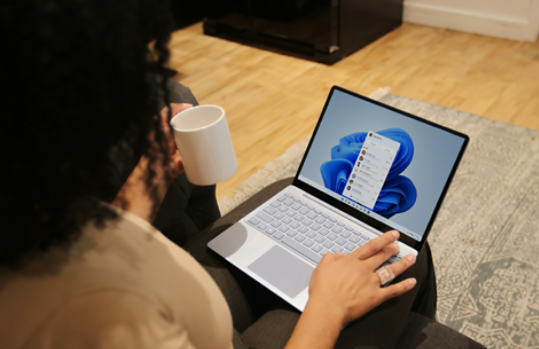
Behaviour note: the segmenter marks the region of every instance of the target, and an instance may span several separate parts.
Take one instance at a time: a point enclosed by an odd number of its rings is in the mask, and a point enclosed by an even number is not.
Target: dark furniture
[[[226,0],[202,0],[204,18],[204,33],[254,46],[327,64],[332,64],[381,37],[399,26],[402,22],[403,0]]]

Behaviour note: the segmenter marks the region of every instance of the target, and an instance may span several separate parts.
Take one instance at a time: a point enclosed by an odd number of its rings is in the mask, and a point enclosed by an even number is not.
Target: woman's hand
[[[393,243],[399,238],[399,232],[391,231],[373,240],[345,256],[341,253],[329,253],[324,256],[314,272],[309,287],[310,298],[308,303],[317,303],[322,304],[327,308],[332,309],[341,320],[343,325],[365,314],[388,299],[401,295],[415,286],[416,281],[412,277],[397,284],[382,288],[380,277],[374,271],[390,258],[399,252],[398,245]],[[415,256],[409,255],[389,266],[395,275],[399,275],[415,263]]]
[[[412,278],[407,279],[396,284],[381,288],[382,282],[375,270],[386,261],[399,252],[398,246],[393,243],[399,238],[399,233],[395,231],[390,231],[366,244],[345,256],[341,253],[329,253],[324,256],[314,271],[309,286],[309,300],[304,311],[286,348],[329,348],[333,347],[341,329],[345,324],[365,314],[388,299],[398,296],[412,289],[416,285],[416,280]],[[393,272],[396,277],[415,263],[415,256],[409,255],[388,266]]]

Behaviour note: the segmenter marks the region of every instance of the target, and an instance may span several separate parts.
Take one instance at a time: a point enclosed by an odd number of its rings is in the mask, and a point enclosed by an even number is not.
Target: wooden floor
[[[268,162],[279,156],[288,148],[311,134],[331,86],[337,85],[365,95],[380,87],[390,86],[393,93],[423,101],[469,112],[496,120],[539,130],[539,41],[532,43],[512,41],[406,23],[390,34],[332,66],[323,65],[258,49],[203,35],[200,23],[174,33],[171,43],[172,56],[170,66],[179,71],[177,80],[190,87],[201,104],[216,104],[225,108],[239,165],[237,173],[228,180],[218,185],[216,197],[233,196],[233,189]]]

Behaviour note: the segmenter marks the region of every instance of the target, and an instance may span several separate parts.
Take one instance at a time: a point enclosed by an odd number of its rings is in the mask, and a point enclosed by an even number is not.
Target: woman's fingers
[[[171,117],[173,117],[182,111],[190,108],[194,106],[193,105],[188,103],[170,103],[172,112],[171,113]],[[168,120],[169,123],[172,120]]]
[[[401,274],[402,273],[414,264],[415,264],[416,258],[414,255],[410,254],[402,258],[398,261],[392,264],[385,267],[391,269],[391,270],[395,277]],[[382,282],[380,276],[375,272],[373,277],[375,278],[377,283],[381,283],[379,284],[382,285]],[[380,265],[379,263],[378,266]]]
[[[383,248],[397,240],[400,234],[394,230],[384,234],[376,239],[372,240],[358,249],[349,254],[354,256],[356,258],[363,260],[367,259],[371,257],[383,249]]]
[[[416,284],[416,278],[410,278],[395,284],[381,289],[383,301],[385,301],[395,297],[399,296],[412,289]]]
[[[383,248],[382,250],[376,253],[370,258],[363,260],[366,262],[370,269],[374,271],[376,269],[381,265],[399,252],[399,248],[397,244],[391,243]]]

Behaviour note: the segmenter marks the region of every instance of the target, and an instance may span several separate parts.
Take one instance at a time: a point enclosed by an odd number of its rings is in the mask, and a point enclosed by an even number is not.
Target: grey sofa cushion
[[[415,348],[419,349],[436,348],[444,349],[447,348],[470,349],[484,349],[485,347],[460,333],[444,325],[422,316],[415,313],[410,313],[408,320],[400,338],[398,348]]]

